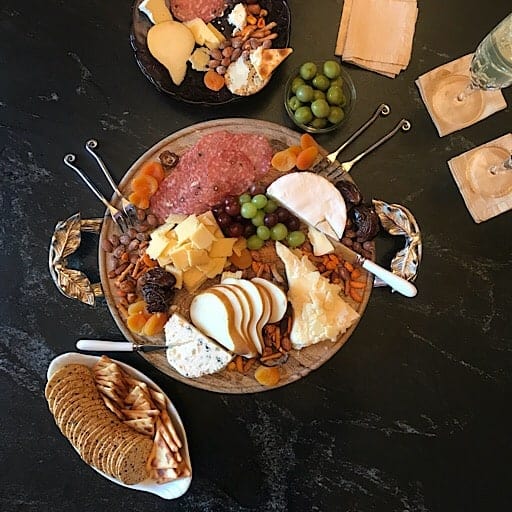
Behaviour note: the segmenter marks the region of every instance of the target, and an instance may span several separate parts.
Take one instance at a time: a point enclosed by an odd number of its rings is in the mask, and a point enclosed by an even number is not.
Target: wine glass
[[[474,152],[468,164],[467,171],[467,176],[471,187],[474,192],[484,197],[493,198],[498,198],[506,195],[512,192],[512,153],[506,150],[502,147],[490,145],[480,148]]]
[[[449,74],[441,80],[433,95],[433,107],[438,116],[449,122],[456,124],[467,124],[477,119],[481,113],[484,105],[484,95],[486,91],[502,89],[512,84],[512,12],[494,28],[479,44],[472,59],[469,71],[469,76],[458,74]]]

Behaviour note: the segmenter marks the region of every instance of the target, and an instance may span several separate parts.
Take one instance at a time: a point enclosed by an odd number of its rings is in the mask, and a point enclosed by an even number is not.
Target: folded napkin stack
[[[342,60],[381,74],[391,78],[395,77],[408,66],[411,56],[413,39],[418,11],[417,0],[344,0],[343,8],[336,46],[335,54],[342,56]]]

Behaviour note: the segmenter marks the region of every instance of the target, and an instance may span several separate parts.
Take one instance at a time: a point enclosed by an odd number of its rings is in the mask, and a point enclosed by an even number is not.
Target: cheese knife
[[[329,237],[331,241],[335,245],[336,251],[340,253],[346,261],[354,265],[359,265],[374,275],[378,277],[396,291],[407,297],[414,297],[417,293],[417,289],[412,283],[401,277],[391,272],[372,261],[362,256],[343,244]]]
[[[81,339],[76,342],[76,348],[83,351],[97,351],[102,352],[106,351],[113,352],[111,351],[149,352],[159,350],[163,350],[167,348],[167,345],[157,344],[138,344],[130,342],[125,342],[101,340]]]

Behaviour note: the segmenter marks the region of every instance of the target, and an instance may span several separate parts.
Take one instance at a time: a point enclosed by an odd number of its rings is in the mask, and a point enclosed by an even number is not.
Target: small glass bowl
[[[311,134],[317,134],[326,133],[336,129],[347,121],[354,107],[356,99],[356,91],[353,81],[348,73],[342,65],[340,76],[343,80],[342,88],[346,101],[342,108],[345,114],[343,118],[339,123],[335,124],[328,123],[328,125],[322,128],[318,128],[298,122],[294,115],[294,111],[289,107],[288,100],[294,95],[291,90],[293,80],[297,77],[300,77],[300,66],[292,72],[288,79],[285,88],[284,103],[287,114],[297,127]],[[317,70],[321,70],[325,61],[310,61],[316,63]],[[311,85],[311,80],[305,82]],[[328,60],[335,60],[333,59],[325,59]]]

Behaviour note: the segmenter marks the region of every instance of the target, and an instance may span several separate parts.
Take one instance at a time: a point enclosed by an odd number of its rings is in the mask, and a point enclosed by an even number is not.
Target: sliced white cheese
[[[160,23],[166,21],[172,21],[173,19],[169,8],[164,0],[145,0],[138,6],[139,10],[145,14],[153,24]]]
[[[165,326],[166,343],[168,347],[167,352],[167,358],[170,365],[179,373],[188,378],[196,378],[204,375],[216,373],[224,368],[233,359],[233,354],[225,350],[203,334],[179,314],[175,313],[170,318]]]
[[[318,272],[306,256],[299,257],[281,243],[276,241],[276,252],[285,265],[287,281],[289,286],[288,297],[294,311],[292,328],[290,334],[290,338],[293,348],[298,349],[326,340],[337,341],[338,337],[342,334],[359,318],[359,314],[340,297],[341,287],[331,283]]]
[[[313,247],[313,254],[316,256],[321,256],[333,252],[334,248],[332,244],[329,240],[326,235],[315,228],[311,226],[308,226],[308,237]]]
[[[345,228],[347,214],[344,199],[335,186],[326,179],[314,173],[304,171],[286,174],[277,179],[267,188],[267,195],[273,198],[305,222],[322,232],[334,238],[341,239]]]

